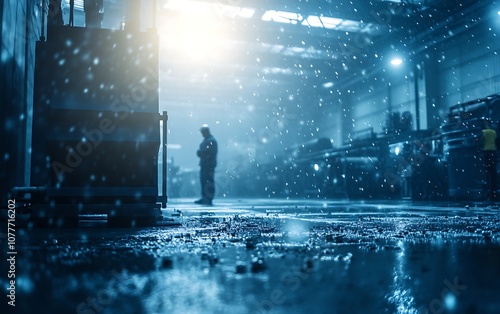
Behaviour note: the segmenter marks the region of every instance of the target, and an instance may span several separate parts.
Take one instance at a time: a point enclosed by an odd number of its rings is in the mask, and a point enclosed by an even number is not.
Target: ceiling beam
[[[408,0],[399,2],[378,0],[367,1],[363,0],[337,1],[337,0],[294,1],[272,0],[245,0],[235,1],[213,0],[198,0],[196,1],[213,3],[215,5],[231,5],[232,3],[236,6],[255,9],[258,13],[262,13],[266,11],[271,10],[298,13],[305,17],[310,15],[331,17],[355,21],[362,21],[365,23],[384,24],[384,19],[391,15],[402,14],[419,11],[427,8],[427,4],[436,2],[428,0],[426,1]],[[262,15],[256,14],[256,18],[260,19]]]

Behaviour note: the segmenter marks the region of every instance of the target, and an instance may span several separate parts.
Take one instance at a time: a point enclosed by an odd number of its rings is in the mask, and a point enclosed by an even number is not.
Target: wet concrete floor
[[[160,226],[139,228],[108,228],[102,220],[82,220],[78,228],[57,230],[22,228],[16,229],[15,307],[7,305],[9,299],[4,296],[0,309],[3,313],[238,313],[500,313],[500,211],[497,206],[469,203],[355,202],[341,201],[221,199],[212,207],[197,206],[189,199],[170,200]],[[1,263],[0,283],[9,294],[8,262],[5,253]],[[0,246],[7,247],[7,238],[2,234]]]

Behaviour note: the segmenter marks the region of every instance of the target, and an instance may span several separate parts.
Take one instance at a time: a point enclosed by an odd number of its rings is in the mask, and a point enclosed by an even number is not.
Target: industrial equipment
[[[166,152],[163,148],[163,192],[160,198],[158,191],[158,161],[161,139],[166,143],[167,113],[159,114],[158,83],[158,36],[155,31],[143,32],[136,30],[115,30],[62,26],[52,26],[49,30],[49,39],[37,42],[34,90],[31,165],[31,186],[14,190],[18,195],[31,194],[31,217],[33,221],[56,226],[77,222],[79,214],[107,214],[108,223],[115,225],[133,225],[154,223],[161,215],[160,206],[166,207]],[[161,122],[163,126],[163,137],[160,136]]]
[[[329,139],[322,138],[298,145],[287,150],[290,154],[280,159],[287,162],[271,166],[276,175],[259,185],[269,187],[274,186],[274,190],[286,191],[284,196],[295,197],[320,198],[375,199],[393,199],[434,200],[446,198],[448,191],[447,165],[442,156],[442,136],[429,130],[411,131],[411,117],[407,111],[402,116],[393,112],[389,115],[393,123],[381,134],[377,134],[370,128],[356,132],[341,147],[333,147]],[[276,188],[276,182],[283,182],[280,188]],[[262,169],[270,168],[263,165]]]
[[[484,127],[484,119],[490,120],[493,126],[497,127],[500,120],[500,95],[492,95],[487,97],[467,102],[454,105],[449,108],[448,118],[446,123],[442,125],[442,133],[444,144],[444,157],[449,164],[448,170],[449,178],[449,196],[455,199],[466,199],[477,200],[484,199],[484,191],[486,180],[481,151],[481,131]]]

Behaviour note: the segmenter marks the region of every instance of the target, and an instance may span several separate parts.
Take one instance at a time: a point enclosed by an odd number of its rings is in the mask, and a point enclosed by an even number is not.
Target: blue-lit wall
[[[500,33],[500,17],[494,13],[478,24],[459,32],[453,37],[440,42],[430,49],[419,51],[417,57],[412,56],[408,61],[412,62],[417,58],[422,66],[422,73],[419,77],[420,129],[438,129],[444,122],[450,106],[455,104],[485,97],[500,92],[500,60],[497,56],[500,52],[500,43],[497,38]],[[387,63],[381,63],[373,75],[368,74],[341,90],[342,96],[332,97],[329,101],[333,104],[342,102],[342,110],[329,114],[332,118],[324,119],[320,127],[324,130],[331,130],[330,135],[334,139],[337,135],[336,129],[342,133],[341,137],[344,142],[355,132],[372,126],[376,133],[383,132],[389,110],[402,112],[407,111],[412,113],[413,130],[416,130],[415,91],[413,67],[409,66],[396,69],[390,68]],[[342,122],[340,128],[337,122],[340,116]]]
[[[500,33],[500,16],[496,15],[498,23],[486,22],[468,32],[464,32],[455,39],[451,40],[443,49],[443,53],[441,54],[442,62],[438,63],[438,67],[440,74],[439,81],[442,87],[439,97],[443,106],[446,108],[459,102],[464,102],[484,97],[488,95],[500,92],[500,62],[499,58],[500,48],[500,42],[497,37]]]
[[[0,150],[2,159],[0,173],[1,195],[1,206],[7,204],[8,193],[13,186],[23,186],[28,182],[29,164],[27,164],[30,141],[27,137],[32,105],[35,41],[39,39],[41,28],[41,22],[40,7],[36,5],[41,1],[30,0],[24,1],[6,0],[1,2],[0,13],[2,26],[0,35],[1,51],[0,76],[0,99],[1,107]]]

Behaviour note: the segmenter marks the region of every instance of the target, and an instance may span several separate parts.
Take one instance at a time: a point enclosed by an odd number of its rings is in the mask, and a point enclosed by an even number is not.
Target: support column
[[[135,31],[140,31],[140,27],[141,5],[141,1],[139,0],[128,0],[127,5],[127,13],[126,17],[125,30],[130,31],[137,32]]]
[[[428,129],[438,129],[443,123],[442,112],[447,112],[448,108],[442,108],[443,104],[442,99],[440,95],[441,91],[441,72],[440,74],[438,59],[434,52],[430,52],[430,56],[425,62],[425,77],[430,79],[426,79],[425,83],[426,91],[427,113],[427,117]]]

